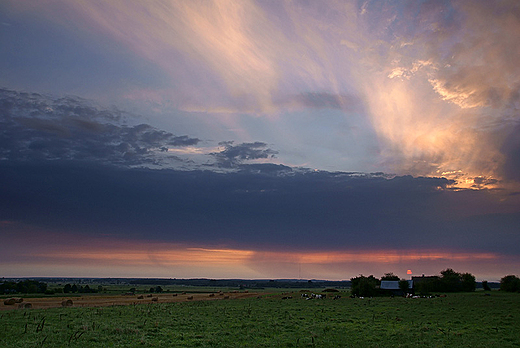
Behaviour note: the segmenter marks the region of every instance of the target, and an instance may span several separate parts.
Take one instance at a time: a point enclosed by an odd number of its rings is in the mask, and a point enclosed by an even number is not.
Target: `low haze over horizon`
[[[5,0],[0,7],[0,277],[131,277],[268,279],[272,278],[345,280],[360,274],[380,276],[391,271],[401,277],[436,274],[447,268],[474,274],[478,280],[495,281],[508,274],[520,274],[520,9],[519,1],[197,1]]]

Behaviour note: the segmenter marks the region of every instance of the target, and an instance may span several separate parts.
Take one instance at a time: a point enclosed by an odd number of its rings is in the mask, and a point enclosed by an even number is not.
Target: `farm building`
[[[435,281],[439,279],[439,277],[437,276],[425,276],[424,274],[421,276],[414,276],[412,277],[412,281],[416,284],[424,282],[433,281]]]
[[[399,281],[394,281],[382,280],[380,286],[380,290],[384,292],[390,293],[393,295],[397,296],[401,296],[405,295],[403,291],[400,289],[399,285]],[[413,292],[413,282],[412,280],[408,280],[407,279],[409,292]]]

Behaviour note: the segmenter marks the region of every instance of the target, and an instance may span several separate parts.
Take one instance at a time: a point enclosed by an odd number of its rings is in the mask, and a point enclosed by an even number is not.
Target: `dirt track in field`
[[[125,305],[159,303],[168,303],[190,301],[215,300],[240,299],[259,296],[258,293],[239,292],[221,293],[201,293],[173,294],[171,293],[151,294],[121,295],[87,295],[83,296],[34,298],[23,298],[23,302],[12,305],[4,305],[4,299],[0,299],[0,310],[7,310],[18,309],[29,302],[34,309],[40,309],[62,307],[62,302],[68,300],[73,300],[73,307],[97,307],[121,305]],[[152,300],[156,297],[156,301]],[[144,298],[137,298],[142,296]]]

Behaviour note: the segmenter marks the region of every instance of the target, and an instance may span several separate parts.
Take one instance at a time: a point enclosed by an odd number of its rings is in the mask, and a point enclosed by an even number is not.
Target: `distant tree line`
[[[24,281],[15,282],[7,281],[0,284],[0,294],[6,294],[25,293],[23,294],[32,293],[46,293],[48,292],[46,283],[41,282],[33,280],[22,280]]]
[[[426,294],[434,292],[446,292],[473,291],[477,288],[475,278],[471,273],[459,273],[449,268],[441,272],[439,276],[427,277],[423,280],[414,282],[414,291],[419,294]],[[380,285],[382,280],[399,281],[399,287],[405,294],[408,290],[409,282],[400,278],[392,273],[386,273],[379,280],[372,275],[367,277],[362,275],[352,278],[348,281],[306,281],[306,287],[319,287],[337,285],[344,287],[350,286],[353,295],[367,297],[381,295]],[[99,285],[96,290],[88,285],[82,286],[67,284],[62,288],[49,289],[46,283],[29,279],[21,281],[1,281],[0,286],[0,294],[33,293],[39,293],[52,294],[56,292],[61,293],[95,293],[103,291],[103,287]],[[185,279],[181,280],[160,280],[156,282],[192,284],[196,283],[200,286],[214,286],[222,282],[238,284],[242,287],[260,288],[261,286],[276,287],[285,286],[289,287],[302,286],[302,281],[277,280],[265,281],[236,280]],[[500,280],[500,290],[508,292],[520,292],[520,278],[514,275],[507,275]],[[150,292],[160,293],[164,291],[161,286],[154,286],[149,289]],[[482,290],[492,290],[486,281],[482,281]],[[144,284],[143,279],[135,282]],[[131,291],[135,292],[135,287]]]
[[[76,284],[70,285],[72,284],[66,284],[63,289],[63,293],[96,293],[100,290],[101,286],[98,287],[98,289],[92,289],[89,285],[81,286],[80,284],[79,288]]]
[[[282,279],[268,280],[234,279],[208,279],[204,278],[192,279],[166,279],[140,278],[128,280],[128,283],[132,285],[156,285],[165,286],[174,285],[222,287],[238,287],[244,289],[282,288],[325,288],[329,287],[344,288],[350,287],[350,281],[303,280]]]

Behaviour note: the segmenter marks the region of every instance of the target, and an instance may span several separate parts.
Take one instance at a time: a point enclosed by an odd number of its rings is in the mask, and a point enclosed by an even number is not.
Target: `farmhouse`
[[[386,293],[389,293],[396,296],[402,296],[406,294],[400,289],[399,285],[399,281],[394,281],[382,280],[380,286],[380,290]],[[413,282],[412,280],[408,280],[407,279],[409,292],[413,292]]]

